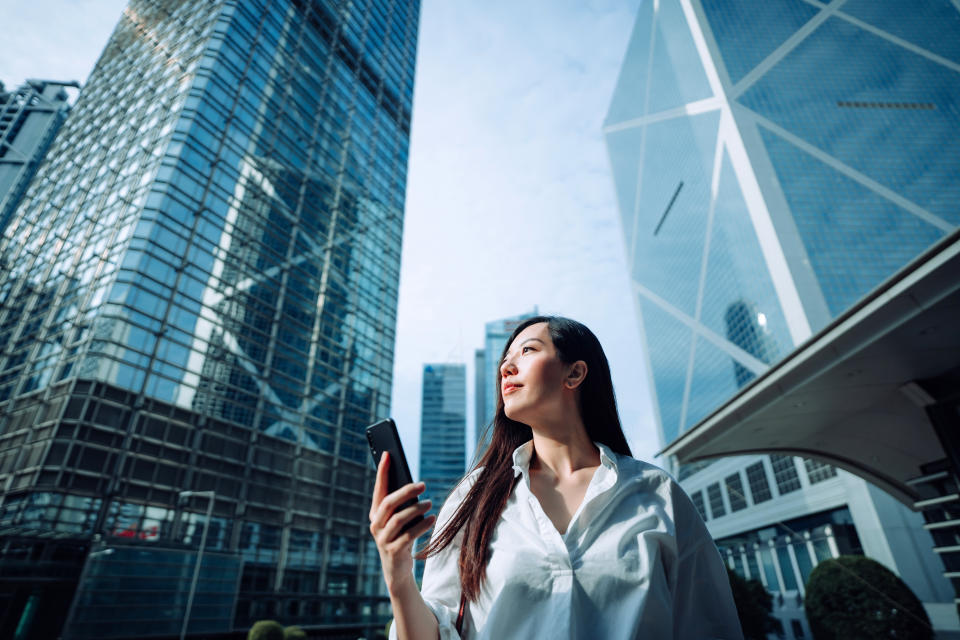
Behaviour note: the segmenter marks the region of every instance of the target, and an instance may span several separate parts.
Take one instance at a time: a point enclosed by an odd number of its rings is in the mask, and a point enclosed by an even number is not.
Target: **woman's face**
[[[503,398],[505,412],[508,418],[526,424],[536,423],[553,412],[562,410],[562,396],[566,366],[560,359],[550,337],[547,323],[537,323],[527,327],[518,334],[509,347],[500,367],[501,381],[500,390]]]

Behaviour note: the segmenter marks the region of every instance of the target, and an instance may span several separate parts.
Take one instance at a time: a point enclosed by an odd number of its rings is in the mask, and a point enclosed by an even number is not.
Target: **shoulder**
[[[679,483],[669,473],[657,466],[634,458],[617,454],[616,459],[620,484],[624,491],[644,496],[648,499],[652,498],[659,502],[662,501],[663,509],[673,522],[678,536],[686,538],[691,542],[709,536],[704,523],[692,501]]]
[[[659,493],[671,494],[677,490],[682,491],[679,485],[668,472],[657,466],[641,460],[620,454],[613,454],[616,463],[619,480],[622,485],[629,485],[636,491],[648,491],[653,490]]]

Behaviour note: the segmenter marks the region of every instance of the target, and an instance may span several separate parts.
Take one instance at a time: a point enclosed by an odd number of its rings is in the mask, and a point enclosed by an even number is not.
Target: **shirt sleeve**
[[[675,640],[742,640],[743,636],[727,572],[719,553],[703,522],[692,503],[683,491],[677,485],[674,492],[674,505],[678,538],[678,552],[673,603],[674,635]]]
[[[458,562],[462,532],[457,535],[452,543],[436,555],[426,559],[421,589],[421,594],[427,607],[432,611],[438,622],[439,636],[441,640],[459,640],[460,636],[456,630],[456,622],[459,611],[461,593],[458,566]],[[453,516],[475,480],[478,472],[475,472],[462,481],[447,499],[439,512],[434,532],[439,532]],[[397,640],[397,634],[394,625],[390,627],[390,640]]]

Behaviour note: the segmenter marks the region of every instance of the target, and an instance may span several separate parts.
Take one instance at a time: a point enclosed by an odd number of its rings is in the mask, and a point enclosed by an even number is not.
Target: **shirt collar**
[[[515,449],[512,455],[513,462],[514,478],[522,475],[528,475],[529,471],[529,465],[533,452],[533,441],[529,440]],[[616,460],[616,455],[605,445],[598,442],[593,442],[600,452],[601,466],[609,470],[613,471],[616,477],[618,470],[618,466]]]
[[[529,440],[515,449],[512,455],[513,463],[514,477],[518,477],[522,474],[527,474],[529,470],[529,464],[532,457],[533,449],[533,441]]]

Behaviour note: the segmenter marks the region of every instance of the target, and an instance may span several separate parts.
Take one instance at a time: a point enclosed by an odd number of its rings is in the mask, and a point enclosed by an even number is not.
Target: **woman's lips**
[[[505,384],[502,388],[502,394],[507,395],[513,392],[522,387],[522,385],[514,384]]]

